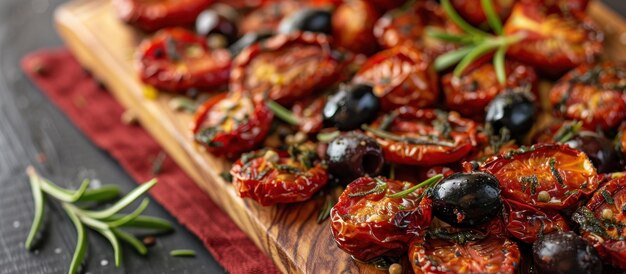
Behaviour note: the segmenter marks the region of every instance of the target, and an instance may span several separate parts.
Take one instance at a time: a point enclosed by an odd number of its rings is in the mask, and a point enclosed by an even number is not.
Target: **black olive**
[[[495,216],[501,211],[502,205],[500,194],[499,183],[496,177],[490,174],[482,172],[473,172],[469,173],[457,173],[443,179],[432,189],[433,213],[436,217],[452,225],[465,226],[470,226],[483,223]]]
[[[510,90],[496,96],[486,107],[486,116],[485,121],[492,128],[493,132],[498,133],[503,128],[507,128],[511,134],[511,136],[519,141],[529,132],[535,121],[537,110],[534,101],[533,96],[527,92],[521,91]]]
[[[620,156],[611,140],[604,137],[597,133],[589,131],[580,132],[570,140],[565,143],[573,148],[584,152],[589,158],[596,168],[599,173],[609,173],[619,171],[621,171]]]
[[[307,8],[294,13],[282,19],[279,25],[278,30],[279,33],[289,33],[297,31],[305,31],[323,33],[328,34],[332,34],[332,26],[331,21],[332,13],[328,10]]]
[[[540,273],[588,273],[602,273],[602,263],[595,249],[580,237],[572,232],[557,232],[546,235],[542,238],[538,239],[533,245],[533,255],[536,266]]]
[[[207,37],[207,41],[212,48],[222,48],[230,45],[237,41],[238,37],[238,30],[236,22],[223,13],[223,8],[219,9],[214,7],[215,8],[207,9],[200,13],[196,19],[196,31],[199,35]]]
[[[368,175],[375,176],[381,171],[384,163],[383,153],[381,148],[375,140],[363,134],[355,132],[350,132],[339,136],[331,141],[328,145],[326,152],[329,172],[340,179],[343,184],[347,184],[357,178]]]
[[[256,43],[267,39],[273,36],[273,33],[267,32],[252,32],[246,34],[233,44],[229,48],[230,52],[233,57],[239,55],[243,50],[251,45]]]
[[[380,103],[371,86],[360,84],[346,86],[344,85],[340,86],[339,91],[328,99],[323,110],[324,121],[327,126],[336,128],[342,131],[346,131],[360,128],[362,124],[368,123],[375,119],[380,107]]]

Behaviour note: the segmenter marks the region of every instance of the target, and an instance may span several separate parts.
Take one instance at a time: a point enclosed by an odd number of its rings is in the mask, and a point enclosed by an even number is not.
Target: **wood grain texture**
[[[192,178],[225,210],[244,232],[272,258],[281,271],[288,273],[372,273],[379,272],[373,266],[357,263],[335,246],[327,221],[319,226],[316,222],[317,209],[323,202],[319,199],[303,203],[270,207],[261,207],[253,201],[239,198],[230,184],[218,177],[220,172],[229,168],[229,164],[208,154],[192,142],[192,136],[190,131],[191,115],[172,111],[167,104],[172,95],[162,93],[157,100],[147,100],[143,94],[145,87],[136,76],[133,64],[133,54],[141,35],[129,27],[123,24],[115,17],[109,1],[104,0],[88,1],[79,0],[70,3],[57,10],[55,18],[60,33],[80,61],[108,85],[118,100],[128,108],[136,111],[143,125],[163,146],[167,151]],[[599,3],[594,3],[590,9],[590,13],[607,32],[606,53],[612,59],[626,59],[625,47],[620,40],[621,33],[626,33],[626,26],[619,17]]]

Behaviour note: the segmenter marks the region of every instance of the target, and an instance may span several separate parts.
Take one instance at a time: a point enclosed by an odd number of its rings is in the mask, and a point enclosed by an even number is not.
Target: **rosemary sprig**
[[[495,51],[493,62],[499,84],[505,84],[506,80],[506,73],[504,64],[506,52],[509,46],[519,42],[526,37],[522,34],[504,35],[503,30],[503,25],[500,18],[496,12],[491,0],[481,0],[481,6],[487,18],[488,23],[495,35],[486,32],[473,26],[464,20],[455,10],[449,0],[441,0],[442,7],[448,18],[460,28],[465,33],[461,34],[448,33],[432,30],[428,30],[427,35],[437,39],[454,43],[459,44],[464,46],[458,49],[439,56],[434,62],[436,70],[440,71],[445,69],[456,63],[458,63],[452,74],[456,77],[460,77],[467,67],[478,59],[487,54]]]
[[[388,186],[386,182],[381,179],[377,177],[374,177],[376,178],[372,178],[375,180],[376,184],[373,188],[367,191],[365,191],[353,193],[348,194],[348,197],[353,198],[366,196],[372,194],[378,194],[383,192],[387,190]]]
[[[389,198],[403,198],[414,192],[418,189],[425,187],[429,187],[433,185],[443,178],[443,174],[438,174],[426,180],[403,191],[388,195],[386,196]]]
[[[300,123],[299,119],[289,110],[285,108],[281,105],[274,101],[268,99],[266,103],[266,105],[277,117],[291,125],[299,125]]]
[[[574,121],[570,122],[565,123],[558,129],[553,138],[554,141],[558,143],[565,143],[572,139],[573,137],[577,135],[582,126],[582,122],[578,121]]]
[[[366,125],[362,125],[362,129],[369,132],[378,137],[400,142],[405,142],[410,144],[423,145],[434,145],[448,147],[454,147],[454,144],[449,142],[433,140],[425,138],[405,136],[397,135],[387,131],[371,127]]]
[[[77,244],[69,268],[69,273],[77,273],[85,256],[87,247],[87,239],[85,231],[85,226],[103,235],[111,244],[114,250],[115,266],[121,265],[122,255],[120,240],[129,244],[141,255],[147,254],[147,249],[143,243],[134,236],[121,230],[122,227],[130,227],[161,230],[165,231],[173,228],[168,221],[158,218],[141,215],[149,203],[149,199],[144,198],[139,206],[129,214],[118,214],[118,212],[127,207],[156,184],[156,180],[152,180],[138,187],[119,200],[110,207],[102,210],[90,210],[79,206],[83,202],[99,202],[111,200],[119,195],[120,189],[114,186],[106,186],[99,189],[88,190],[89,180],[84,180],[79,189],[75,191],[61,188],[38,174],[32,166],[27,169],[33,193],[35,208],[35,217],[25,245],[28,249],[32,249],[34,238],[40,227],[43,216],[45,194],[53,197],[60,202],[64,210],[74,225],[77,233]]]

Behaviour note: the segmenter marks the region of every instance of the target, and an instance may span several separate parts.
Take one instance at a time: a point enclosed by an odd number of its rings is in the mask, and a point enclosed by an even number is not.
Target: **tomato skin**
[[[422,237],[417,239],[410,244],[409,257],[414,273],[419,274],[425,274],[444,273],[448,274],[461,273],[515,273],[521,257],[519,248],[516,243],[506,238],[493,236],[487,236],[486,238],[475,241],[471,241],[461,244],[441,239],[433,239]]]
[[[262,142],[269,131],[273,117],[273,113],[267,108],[265,104],[259,104],[251,103],[252,107],[246,108],[241,110],[242,116],[249,116],[242,122],[235,122],[235,126],[231,129],[227,130],[223,129],[223,123],[205,125],[210,114],[221,115],[222,110],[216,109],[222,101],[231,101],[235,105],[251,101],[251,99],[240,93],[232,93],[228,94],[224,93],[213,97],[203,104],[196,112],[192,129],[192,133],[196,136],[206,129],[214,129],[217,131],[212,137],[209,143],[199,141],[197,136],[196,141],[200,143],[210,152],[215,155],[230,158],[238,157],[242,153],[252,149]]]
[[[542,209],[564,209],[575,204],[584,195],[589,195],[598,188],[599,182],[596,170],[592,163],[584,153],[573,149],[566,145],[548,144],[539,144],[531,147],[522,149],[491,158],[480,167],[481,171],[490,173],[498,178],[502,192],[502,196],[508,199],[524,203]],[[543,192],[547,192],[549,200],[539,198]]]
[[[603,62],[598,64],[590,65],[582,65],[571,71],[560,79],[550,92],[550,101],[553,106],[556,113],[567,118],[582,121],[585,127],[591,130],[601,129],[608,130],[618,127],[626,118],[626,85],[623,84],[623,79],[626,78],[626,63]]]
[[[366,1],[359,0],[345,2],[341,5],[333,12],[332,21],[332,30],[335,46],[357,53],[369,55],[374,53],[378,48],[373,32],[374,25],[376,21],[380,16],[376,8]]]
[[[213,0],[166,0],[156,1],[134,0],[113,0],[112,4],[121,20],[127,23],[137,27],[146,32],[153,32],[160,29],[168,27],[189,26],[193,25],[197,16],[206,8],[213,3]]]
[[[417,48],[413,46],[405,44],[394,48],[382,51],[369,58],[353,78],[353,82],[359,84],[367,84],[373,86],[374,94],[380,98],[383,111],[389,111],[405,105],[416,107],[427,107],[435,104],[439,95],[438,80],[437,75],[428,57]]]
[[[191,88],[206,89],[216,88],[227,84],[229,78],[231,63],[230,53],[224,49],[209,49],[204,38],[182,28],[160,30],[154,37],[144,40],[139,46],[137,59],[140,77],[142,81],[157,88],[175,92],[183,92]],[[173,46],[176,56],[169,55]]]
[[[395,135],[422,138],[435,136],[435,140],[449,142],[449,145],[423,144],[412,144],[406,141],[400,141],[377,136],[371,132],[366,133],[375,138],[383,149],[385,159],[391,163],[419,166],[428,166],[439,165],[457,162],[470,152],[477,144],[477,127],[476,123],[468,119],[462,118],[457,112],[451,112],[446,115],[446,121],[451,127],[448,140],[434,125],[438,119],[437,112],[432,109],[420,109],[409,107],[401,107],[390,114],[396,116],[390,124],[387,131]],[[381,117],[372,124],[372,128],[378,128],[386,117]]]
[[[405,254],[409,242],[415,237],[422,234],[430,223],[432,210],[431,201],[426,195],[420,200],[423,189],[418,190],[403,198],[388,198],[387,195],[399,192],[414,184],[381,178],[386,183],[388,187],[383,191],[360,196],[352,196],[365,192],[370,191],[377,186],[377,182],[372,177],[362,177],[350,183],[339,198],[338,203],[331,209],[331,227],[334,238],[338,246],[358,260],[367,261],[383,255],[398,256]]]
[[[581,236],[593,246],[603,260],[620,269],[626,269],[626,235],[626,177],[622,176],[611,180],[601,187],[595,193],[585,206],[581,207],[571,218],[580,225],[581,232]]]
[[[417,1],[410,9],[404,10],[392,10],[383,15],[376,23],[374,30],[374,34],[377,39],[379,44],[384,48],[389,49],[407,43],[416,44],[421,47],[425,51],[427,55],[434,59],[437,56],[445,52],[452,50],[456,47],[454,44],[444,42],[426,35],[425,31],[427,27],[443,30],[449,32],[458,32],[458,28],[448,21],[445,17],[444,13],[439,4],[433,1]]]
[[[545,209],[540,210],[527,204],[508,199],[504,199],[505,208],[504,212],[506,227],[509,234],[518,239],[524,242],[531,244],[537,240],[540,235],[550,234],[557,231],[570,231],[569,226],[563,216],[555,210]]]
[[[322,167],[320,163],[308,168],[288,156],[278,158],[277,162],[273,163],[262,155],[244,163],[241,159],[237,160],[233,165],[230,172],[233,177],[233,185],[241,198],[250,198],[256,201],[263,206],[270,206],[276,204],[301,202],[308,200],[318,191],[327,184],[328,176],[326,169]],[[295,174],[291,171],[278,168],[280,165],[300,169],[299,173]]]
[[[332,84],[339,80],[344,63],[332,50],[327,36],[319,33],[306,32],[302,33],[297,32],[292,34],[278,35],[244,49],[233,61],[233,70],[231,71],[230,86],[230,91],[250,93],[256,101],[262,101],[268,98],[284,105],[290,105],[295,101],[306,97]]]
[[[479,1],[469,0],[452,0],[451,3],[456,11],[466,20],[470,23],[476,26],[481,26],[486,24],[487,20],[481,4]],[[516,1],[514,0],[496,0],[492,1],[492,5],[502,21],[506,19],[510,13],[512,8]]]
[[[525,35],[524,39],[520,42],[510,46],[506,56],[532,66],[543,75],[551,77],[557,77],[581,64],[594,62],[603,49],[603,34],[590,18],[581,13],[572,14],[572,16],[564,16],[557,13],[548,14],[537,5],[521,4],[516,4],[504,27],[504,33],[508,35],[519,34]]]
[[[323,116],[322,112],[326,102],[326,98],[323,96],[315,98],[309,98],[302,100],[297,101],[292,107],[292,113],[299,119],[300,123],[298,126],[299,130],[305,133],[311,134],[318,133],[323,127]]]
[[[537,92],[537,87],[538,79],[534,69],[532,67],[513,61],[506,61],[505,65],[506,77],[506,82],[503,86],[498,82],[495,70],[492,62],[485,62],[475,66],[470,70],[466,70],[459,78],[455,78],[452,73],[445,74],[442,79],[442,84],[445,95],[446,104],[449,108],[458,112],[467,117],[476,117],[478,121],[484,119],[485,107],[500,93],[508,89],[528,86],[535,95]]]
[[[246,15],[242,17],[242,19],[239,23],[239,31],[241,35],[253,32],[276,32],[278,26],[283,18],[288,16],[293,13],[306,6],[304,1],[266,1]]]

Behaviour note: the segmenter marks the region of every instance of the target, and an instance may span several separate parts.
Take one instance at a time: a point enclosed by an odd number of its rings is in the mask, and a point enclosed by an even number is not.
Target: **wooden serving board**
[[[372,273],[381,272],[370,265],[355,262],[349,255],[338,249],[332,237],[328,221],[320,225],[316,221],[318,210],[323,201],[318,199],[303,203],[268,207],[261,207],[253,201],[239,198],[231,184],[224,181],[218,174],[230,166],[227,162],[212,156],[192,142],[192,135],[190,131],[191,115],[174,111],[167,105],[172,95],[162,93],[153,101],[144,96],[145,87],[139,79],[133,65],[133,57],[136,46],[142,37],[137,31],[119,21],[115,15],[109,0],[74,0],[57,9],[55,16],[58,31],[80,62],[108,86],[116,98],[127,108],[137,113],[142,124],[176,161],[265,253],[271,257],[279,269],[285,273]],[[590,14],[606,32],[606,56],[610,56],[612,60],[626,60],[626,40],[626,28],[626,24],[620,17],[600,3],[594,2],[590,7]]]

